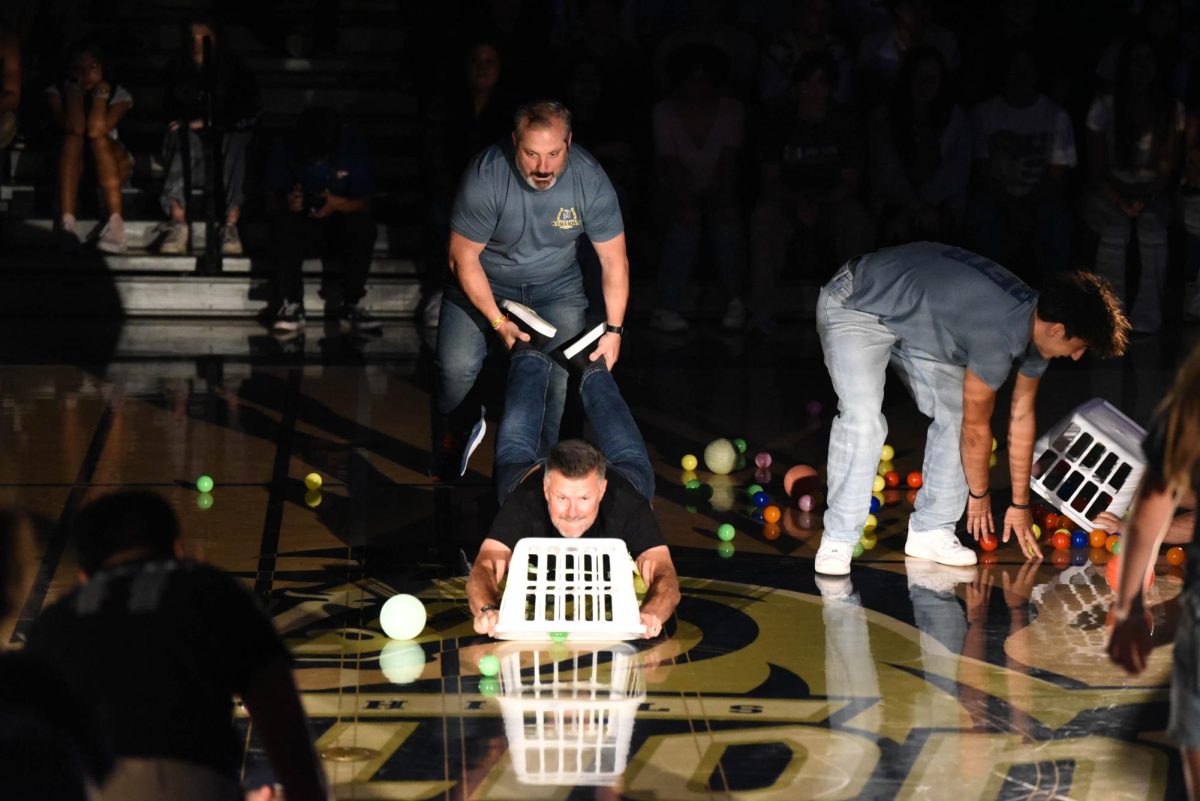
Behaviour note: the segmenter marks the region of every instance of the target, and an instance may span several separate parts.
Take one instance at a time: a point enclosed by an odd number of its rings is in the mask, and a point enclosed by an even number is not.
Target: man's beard
[[[561,173],[554,173],[545,177],[536,177],[533,173],[523,174],[523,176],[528,185],[536,191],[547,191],[555,186]],[[540,186],[537,183],[538,180],[549,181],[548,185]]]

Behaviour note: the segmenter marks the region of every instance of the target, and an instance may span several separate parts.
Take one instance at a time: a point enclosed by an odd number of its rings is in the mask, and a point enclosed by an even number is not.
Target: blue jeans
[[[436,399],[438,414],[449,418],[457,411],[476,381],[487,353],[488,337],[494,337],[489,324],[455,284],[445,292],[440,316],[435,366],[438,382]],[[583,330],[587,305],[581,273],[576,264],[545,283],[508,286],[489,281],[491,290],[497,302],[508,299],[527,305],[558,329],[556,337],[544,348],[548,353]],[[545,443],[547,448],[557,441],[560,421],[565,401],[567,372],[555,364],[551,374],[549,394],[546,403]],[[466,410],[462,416],[473,420],[478,418],[478,410]]]
[[[886,327],[878,316],[845,307],[845,301],[853,290],[853,274],[844,266],[821,290],[817,306],[817,328],[831,380],[839,399],[839,413],[832,424],[827,465],[828,508],[824,516],[825,536],[832,541],[853,542],[859,538],[869,510],[872,488],[887,430],[887,420],[881,411],[887,367],[890,362],[907,386],[921,412],[933,419],[927,433],[923,466],[923,482],[910,522],[910,530],[954,529],[967,503],[967,484],[960,456],[964,367],[945,363],[903,348],[895,333]]]
[[[545,463],[552,442],[547,445],[546,430],[550,417],[548,406],[554,374],[563,370],[549,357],[536,349],[522,349],[513,354],[509,370],[505,409],[496,438],[495,477],[500,504],[531,469]],[[604,455],[610,467],[631,483],[635,489],[649,501],[654,497],[655,477],[644,442],[614,379],[603,363],[597,362],[585,369],[580,382],[580,393],[585,412],[593,430],[594,443]],[[553,426],[557,437],[557,421]]]

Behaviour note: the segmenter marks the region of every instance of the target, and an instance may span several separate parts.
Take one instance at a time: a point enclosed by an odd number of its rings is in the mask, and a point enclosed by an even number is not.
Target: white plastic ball
[[[410,640],[419,635],[426,625],[426,611],[421,601],[410,594],[399,594],[386,601],[380,612],[380,625],[387,636],[396,640]]]
[[[731,441],[725,438],[719,438],[709,443],[706,447],[704,453],[704,460],[705,464],[711,472],[722,475],[730,473],[734,468],[737,461],[738,451]]]

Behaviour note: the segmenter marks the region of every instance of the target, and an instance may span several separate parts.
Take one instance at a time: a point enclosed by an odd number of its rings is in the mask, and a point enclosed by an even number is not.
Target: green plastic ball
[[[727,542],[732,541],[735,535],[735,530],[734,526],[728,523],[720,525],[717,530],[717,535],[720,540]]]
[[[213,496],[207,492],[201,492],[196,499],[196,507],[202,510],[206,510],[212,507],[214,500]]]
[[[500,660],[495,655],[487,654],[480,659],[478,665],[479,672],[484,676],[489,677],[496,676],[500,670]]]
[[[749,497],[753,498],[755,494],[764,490],[764,488],[759,483],[755,483],[748,486],[746,492]]]
[[[566,641],[568,634],[567,632],[559,631],[555,632],[551,632],[549,636],[552,642],[559,643]]]
[[[860,541],[856,542],[853,551],[853,558],[861,557],[864,551],[863,543]]]
[[[214,481],[209,475],[201,475],[196,482],[196,487],[199,492],[204,493],[210,492],[214,486]]]
[[[701,483],[698,478],[693,478],[688,480],[685,485],[685,489],[694,490],[699,489]]]
[[[735,552],[735,546],[730,542],[721,542],[717,549],[718,555],[722,558],[729,558],[733,556]]]
[[[499,680],[493,677],[487,677],[480,680],[479,685],[480,694],[486,697],[493,697],[500,693],[500,684]]]
[[[739,453],[744,454],[747,450],[747,443],[745,439],[739,437],[732,440],[735,447]]]

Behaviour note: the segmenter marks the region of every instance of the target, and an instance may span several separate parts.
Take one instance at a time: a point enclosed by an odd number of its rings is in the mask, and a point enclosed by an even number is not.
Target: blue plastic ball
[[[754,494],[752,499],[754,504],[758,509],[762,509],[770,503],[770,496],[764,491],[759,491]]]
[[[881,504],[878,498],[872,496],[870,504],[870,513],[874,514],[881,508]]]
[[[1072,533],[1071,542],[1072,548],[1078,549],[1087,548],[1089,545],[1089,535],[1081,530],[1076,530]]]

